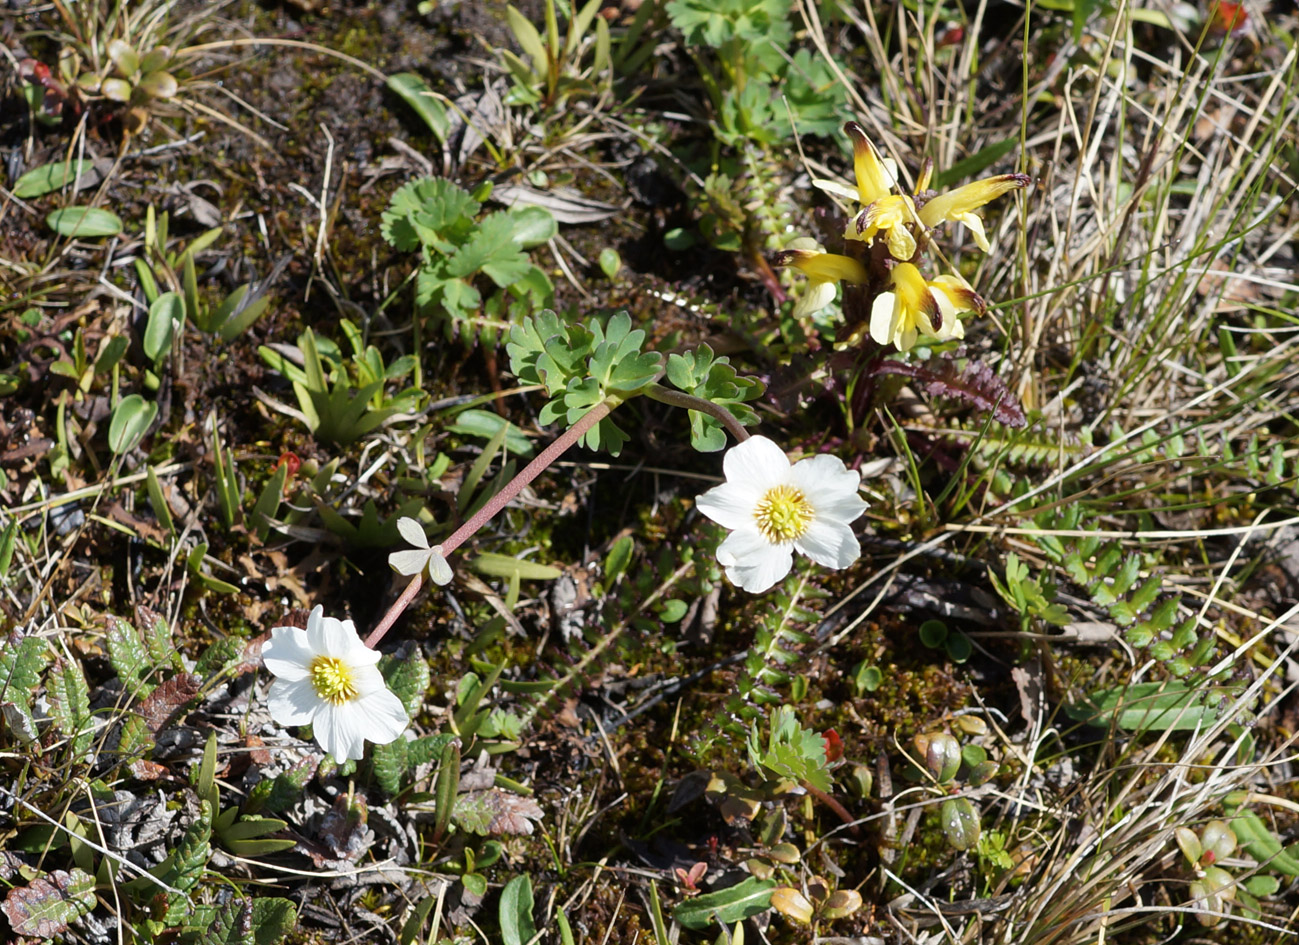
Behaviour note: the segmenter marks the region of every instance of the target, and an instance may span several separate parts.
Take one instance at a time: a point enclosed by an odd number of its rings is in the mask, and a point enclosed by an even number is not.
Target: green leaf
[[[446,146],[450,125],[447,108],[422,77],[414,73],[398,73],[387,77],[387,86],[407,103],[423,121],[440,144]]]
[[[150,307],[143,339],[143,347],[146,357],[155,363],[169,350],[174,331],[182,325],[185,317],[184,301],[177,293],[169,291],[158,296]]]
[[[388,686],[402,703],[410,717],[416,716],[422,707],[431,679],[428,663],[423,657],[418,644],[409,644],[409,649],[390,656],[385,656],[380,667]]]
[[[372,751],[372,769],[378,784],[388,795],[396,795],[401,789],[403,780],[409,768],[408,744],[404,738],[400,737],[386,744],[376,744]]]
[[[749,877],[737,885],[718,891],[697,896],[680,903],[673,911],[673,918],[684,927],[692,929],[706,929],[716,921],[724,925],[730,925],[766,911],[770,906],[771,895],[777,884],[774,880],[760,880],[755,877]]]
[[[510,556],[493,553],[480,553],[469,563],[472,569],[484,575],[505,578],[517,578],[525,580],[553,580],[562,576],[562,570],[552,566],[519,559]]]
[[[513,223],[511,238],[518,246],[527,249],[546,243],[558,233],[557,223],[552,213],[543,207],[537,206],[527,206],[509,210],[508,215]]]
[[[986,146],[974,154],[934,174],[933,187],[939,191],[944,191],[965,180],[978,174],[1016,149],[1020,143],[1017,135]]]
[[[1096,727],[1108,727],[1112,724],[1126,731],[1186,731],[1213,725],[1218,717],[1218,706],[1224,697],[1231,697],[1238,689],[1231,687],[1206,687],[1191,689],[1186,683],[1174,680],[1166,683],[1151,682],[1093,692],[1083,703],[1068,704],[1064,707],[1071,718]]]
[[[515,877],[508,882],[502,891],[499,907],[500,927],[504,945],[527,945],[536,934],[536,929],[532,918],[533,904],[533,897],[530,879],[526,873]]]
[[[15,518],[10,520],[8,524],[0,535],[0,583],[6,582],[15,547],[18,522]]]
[[[614,542],[604,562],[604,582],[607,590],[611,588],[620,576],[625,573],[631,561],[635,546],[634,539],[629,535],[623,535]]]
[[[21,741],[29,742],[36,738],[37,730],[30,703],[40,686],[42,672],[48,659],[47,647],[44,640],[37,636],[19,636],[11,632],[0,647],[0,701],[5,702],[4,716],[10,728]]]
[[[497,212],[489,215],[483,219],[474,233],[451,259],[447,269],[450,276],[463,279],[481,271],[500,287],[505,287],[524,275],[531,264],[514,239],[514,218],[509,212]]]
[[[47,685],[47,690],[50,696],[50,715],[58,729],[70,739],[72,755],[77,758],[84,756],[90,746],[93,733],[90,729],[91,718],[88,687],[80,663],[73,660],[59,662],[51,673]]]
[[[35,198],[60,189],[66,185],[74,183],[77,177],[90,171],[93,167],[94,162],[87,159],[46,164],[25,173],[15,182],[12,193],[19,199]]]
[[[144,681],[151,669],[150,661],[135,629],[126,620],[113,616],[109,616],[106,642],[110,663],[127,692],[136,699],[144,699],[153,687]]]
[[[455,422],[448,428],[453,432],[489,440],[496,436],[502,428],[506,428],[504,443],[506,449],[517,456],[531,457],[536,450],[526,435],[507,419],[492,411],[473,408],[469,408],[457,415]]]
[[[77,206],[54,211],[47,216],[46,222],[54,231],[65,237],[90,238],[115,236],[123,230],[123,223],[116,214],[100,208]]]
[[[158,411],[157,404],[146,400],[138,394],[130,394],[120,400],[111,417],[108,438],[109,447],[115,455],[121,455],[133,449],[154,421]]]

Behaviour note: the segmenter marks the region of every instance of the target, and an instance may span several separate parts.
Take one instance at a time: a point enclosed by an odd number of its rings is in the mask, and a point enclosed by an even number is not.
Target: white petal
[[[866,510],[866,502],[859,496],[860,474],[857,470],[849,470],[839,458],[828,454],[820,454],[805,459],[794,465],[791,474],[795,483],[813,505],[818,520],[828,518],[846,523],[854,520]]]
[[[408,517],[400,517],[397,522],[397,528],[405,541],[416,548],[427,549],[429,546],[427,537],[423,529],[415,519]]]
[[[842,523],[825,520],[817,520],[812,522],[808,529],[794,544],[799,551],[821,566],[833,569],[840,569],[848,567],[860,557],[860,546],[850,527]]]
[[[756,503],[761,496],[761,491],[749,489],[740,489],[730,483],[725,483],[711,489],[696,498],[696,507],[705,515],[725,528],[734,529],[745,527],[753,524]]]
[[[411,576],[422,572],[428,562],[429,556],[429,551],[408,549],[389,554],[388,560],[390,567],[399,573],[407,576]]]
[[[377,744],[386,744],[393,741],[403,733],[409,724],[407,713],[399,698],[385,687],[376,692],[361,698],[355,704],[365,720],[365,738]]]
[[[735,565],[726,569],[727,577],[735,584],[750,593],[761,593],[771,588],[788,574],[792,567],[792,554],[787,546],[768,546],[766,553],[755,560],[750,558],[745,566]]]
[[[450,583],[453,578],[453,572],[442,552],[440,544],[430,551],[427,563],[429,575],[436,585],[444,586]]]
[[[357,640],[355,627],[350,620],[345,622],[336,618],[326,617],[321,621],[315,643],[317,654],[340,659],[344,659]]]
[[[890,344],[892,340],[892,324],[896,300],[895,293],[889,292],[883,292],[874,300],[870,321],[870,335],[877,344],[884,345]]]
[[[811,315],[825,307],[834,301],[837,291],[837,286],[835,282],[828,281],[812,284],[797,301],[792,311],[792,318],[801,319]]]
[[[365,718],[357,701],[336,706],[326,704],[313,722],[313,733],[320,746],[339,763],[349,760],[360,760],[364,754],[364,734]]]
[[[788,482],[790,464],[788,458],[778,445],[766,437],[758,435],[752,437],[728,451],[723,461],[723,467],[728,483],[744,489],[754,489],[759,496],[775,486]]]
[[[956,216],[970,231],[980,249],[986,253],[990,251],[990,244],[985,232],[982,220],[978,215],[972,212],[968,212]]]
[[[783,547],[771,542],[750,523],[747,527],[734,530],[719,546],[717,552],[718,561],[724,566],[737,565],[745,568],[754,564],[767,555],[771,549]],[[785,555],[790,554],[789,546],[785,544]]]
[[[307,643],[307,635],[304,630],[292,627],[276,627],[271,630],[272,639],[263,644],[261,652],[264,665],[278,678],[290,681],[306,679],[313,654]]]
[[[851,187],[834,180],[826,179],[813,179],[812,184],[823,192],[851,202],[860,202],[861,198],[858,190],[855,186]]]
[[[271,686],[267,699],[267,707],[273,719],[282,726],[306,725],[312,722],[315,714],[323,705],[309,679],[295,681],[278,680]]]

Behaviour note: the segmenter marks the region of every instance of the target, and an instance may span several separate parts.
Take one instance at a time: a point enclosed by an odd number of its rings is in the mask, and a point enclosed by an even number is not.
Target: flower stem
[[[422,573],[416,573],[403,591],[365,641],[365,645],[372,649],[376,647],[388,630],[415,597],[422,584]]]
[[[443,554],[448,556],[513,500],[519,493],[571,446],[580,441],[583,436],[622,401],[614,395],[610,395],[589,411],[555,440],[496,494],[476,513],[439,546]],[[417,573],[364,642],[367,647],[374,648],[414,598],[422,583],[422,574]]]
[[[714,402],[688,394],[662,387],[656,384],[650,384],[641,391],[651,399],[662,403],[708,414],[716,419],[728,430],[738,443],[747,440],[750,435],[732,413]]]

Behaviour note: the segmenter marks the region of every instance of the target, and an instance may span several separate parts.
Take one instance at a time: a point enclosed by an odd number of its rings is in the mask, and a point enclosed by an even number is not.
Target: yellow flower
[[[981,218],[973,211],[1009,191],[1026,186],[1032,179],[1023,174],[1006,174],[973,182],[950,192],[933,197],[920,208],[919,218],[926,228],[933,228],[945,221],[960,222],[967,226],[981,250],[988,252],[990,247]]]
[[[793,316],[800,319],[812,314],[829,304],[835,297],[837,282],[842,281],[855,284],[865,283],[870,276],[863,265],[850,257],[824,252],[813,239],[803,237],[793,240],[788,248],[775,255],[774,264],[778,266],[793,266],[808,276],[810,281],[808,288],[795,304]]]
[[[957,314],[963,311],[984,311],[984,301],[957,276],[945,275],[928,282],[915,265],[903,261],[892,268],[890,288],[878,296],[873,304],[870,322],[870,336],[881,345],[894,345],[900,351],[908,351],[922,334],[940,341],[964,338],[964,327]]]
[[[897,182],[896,163],[880,156],[860,125],[849,121],[843,128],[853,142],[856,190],[834,181],[819,179],[812,181],[818,188],[835,196],[857,201],[861,207],[846,229],[845,238],[872,243],[877,235],[882,235],[893,259],[910,262],[918,248],[917,233],[923,234],[944,222],[962,222],[969,228],[980,248],[987,253],[990,248],[981,218],[973,211],[1011,190],[1026,186],[1031,179],[1025,174],[1006,174],[970,183],[948,193],[921,199],[928,188],[932,168],[925,166],[917,183],[916,196],[893,192]]]

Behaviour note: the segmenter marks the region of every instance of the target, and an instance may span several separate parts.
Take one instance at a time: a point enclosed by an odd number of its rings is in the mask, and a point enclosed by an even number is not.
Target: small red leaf
[[[157,686],[136,710],[145,720],[151,734],[156,735],[171,722],[180,716],[189,703],[199,693],[200,681],[198,677],[189,673],[181,673]]]

